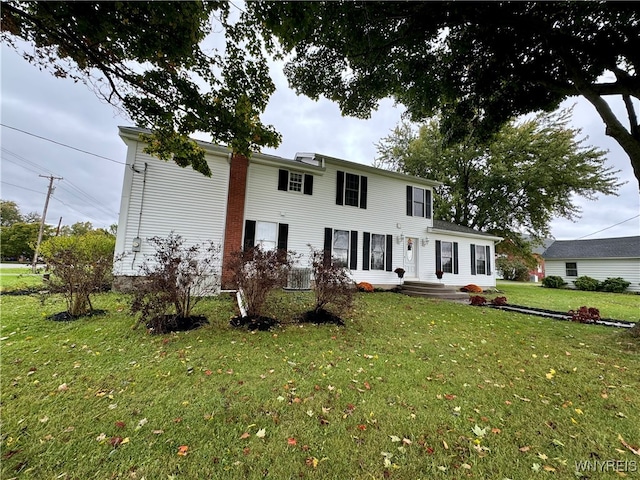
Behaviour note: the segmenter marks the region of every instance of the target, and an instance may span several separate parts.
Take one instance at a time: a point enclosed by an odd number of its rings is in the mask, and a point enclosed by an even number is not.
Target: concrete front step
[[[454,288],[438,283],[434,283],[411,281],[406,281],[402,287],[402,293],[411,296],[416,296],[428,298],[436,298],[450,300],[466,301],[469,297],[467,293],[459,292]]]

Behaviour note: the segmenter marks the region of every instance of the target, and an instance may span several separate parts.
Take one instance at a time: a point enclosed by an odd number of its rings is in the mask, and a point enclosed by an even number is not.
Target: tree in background
[[[549,236],[549,223],[555,217],[578,218],[581,210],[573,202],[574,195],[594,199],[597,194],[615,194],[620,184],[616,180],[616,172],[605,166],[605,152],[585,144],[585,140],[580,138],[580,130],[569,127],[570,109],[552,114],[540,114],[531,119],[505,124],[488,142],[470,135],[457,144],[447,144],[442,136],[440,123],[433,119],[421,126],[416,134],[408,124],[402,124],[377,144],[378,155],[376,166],[442,182],[434,199],[434,218],[451,222],[504,237],[508,241],[500,243],[508,254],[525,251],[530,243],[523,240],[522,235],[529,234],[537,241]]]
[[[12,260],[29,259],[33,258],[35,245],[37,241],[39,231],[40,215],[34,212],[23,215],[20,211],[18,204],[14,201],[0,200],[0,215],[1,219],[0,234],[0,256],[2,260]],[[51,235],[51,228],[46,225],[43,234],[43,239]]]
[[[234,151],[247,155],[262,146],[277,146],[280,138],[272,127],[262,124],[259,118],[274,90],[259,35],[244,35],[246,27],[231,24],[229,2],[64,2],[3,1],[1,39],[37,67],[48,70],[55,76],[84,82],[103,100],[125,111],[138,126],[150,128],[153,132],[145,151],[166,160],[173,160],[182,167],[189,166],[206,175],[211,175],[203,150],[187,136],[197,131],[208,132],[216,142],[228,143]],[[209,34],[226,36],[226,47],[222,50],[202,46]]]
[[[266,38],[277,37],[284,53],[292,56],[284,71],[295,91],[315,99],[324,96],[338,103],[343,114],[367,119],[381,99],[390,97],[406,107],[411,121],[422,121],[440,113],[442,137],[448,142],[466,138],[471,130],[478,136],[488,136],[513,117],[532,112],[555,110],[566,97],[583,96],[591,103],[606,126],[605,132],[621,146],[630,158],[636,177],[640,184],[640,129],[636,111],[640,97],[640,10],[634,2],[247,2],[247,22],[256,26]],[[621,99],[626,108],[626,118],[617,118],[607,102],[609,98]]]
[[[38,223],[16,223],[8,227],[0,227],[0,255],[3,260],[22,260],[27,261],[33,258],[40,227]],[[46,224],[43,233],[43,239],[49,238],[52,234],[53,229]]]
[[[7,227],[17,223],[23,222],[23,218],[21,214],[18,206],[16,202],[12,201],[0,200],[0,221],[2,227]]]

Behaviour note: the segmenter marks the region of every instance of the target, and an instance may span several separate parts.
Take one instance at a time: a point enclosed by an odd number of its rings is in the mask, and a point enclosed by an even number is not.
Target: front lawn
[[[599,308],[601,318],[611,318],[626,321],[635,322],[640,321],[640,295],[631,293],[620,294],[616,293],[582,291],[571,289],[559,289],[543,288],[541,284],[503,281],[497,281],[497,287],[507,299],[508,303],[519,305],[566,312],[570,310],[576,310],[582,306]]]
[[[227,326],[235,307],[229,298],[212,299],[200,305],[212,324],[198,330],[162,336],[151,336],[141,329],[132,330],[127,296],[110,292],[95,297],[94,308],[108,310],[108,314],[70,322],[52,322],[44,317],[65,309],[61,297],[2,296],[1,365],[1,478],[235,479],[239,478],[398,479],[465,478],[487,479],[576,478],[576,461],[586,468],[603,468],[604,461],[614,461],[631,479],[640,467],[640,457],[631,452],[640,445],[640,347],[622,331],[388,293],[360,294],[345,327],[288,324],[269,332],[252,333]],[[294,294],[284,316],[290,318],[309,301],[308,295]],[[610,467],[606,473],[584,472],[585,478],[620,478]]]

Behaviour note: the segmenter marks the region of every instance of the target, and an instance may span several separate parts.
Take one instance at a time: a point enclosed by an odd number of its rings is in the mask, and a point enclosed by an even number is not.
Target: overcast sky
[[[126,148],[118,136],[117,125],[131,125],[130,121],[116,112],[112,106],[102,103],[85,85],[62,79],[57,79],[29,64],[3,43],[1,53],[1,143],[2,147],[1,178],[1,199],[16,201],[22,213],[35,212],[42,213],[49,180],[40,176],[54,176],[64,178],[53,182],[56,188],[49,205],[46,219],[48,224],[57,225],[60,217],[64,226],[80,221],[90,221],[94,227],[106,228],[118,221]],[[296,152],[313,152],[370,165],[376,156],[375,144],[400,122],[402,110],[385,100],[369,120],[360,120],[342,117],[337,106],[326,100],[316,102],[304,97],[298,97],[288,87],[281,70],[274,69],[273,74],[277,88],[263,117],[265,123],[273,124],[282,135],[282,145],[277,149],[264,152],[292,159]],[[629,159],[615,142],[604,135],[604,126],[590,105],[579,99],[571,99],[566,104],[577,103],[572,124],[582,129],[590,144],[609,151],[608,164],[620,170],[620,179],[629,182],[621,188],[617,197],[600,196],[595,202],[576,197],[576,203],[583,209],[582,218],[575,223],[562,219],[553,220],[551,232],[556,239],[598,238],[640,235],[640,197]],[[57,144],[37,138],[32,135],[53,139]],[[28,135],[12,128],[33,134]]]

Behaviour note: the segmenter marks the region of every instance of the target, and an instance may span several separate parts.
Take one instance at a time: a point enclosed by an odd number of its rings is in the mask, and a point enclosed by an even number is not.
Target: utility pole
[[[50,197],[52,194],[54,189],[53,186],[53,181],[56,179],[61,180],[64,178],[59,177],[39,175],[40,177],[45,178],[49,178],[49,182],[48,191],[46,198],[42,216],[40,226],[39,232],[34,254],[32,265],[32,272],[36,274],[36,269],[39,249],[42,239],[45,223],[46,215],[48,207]]]

